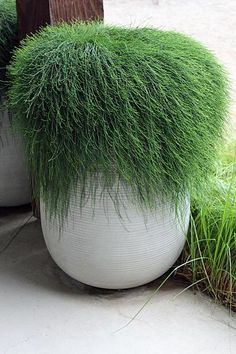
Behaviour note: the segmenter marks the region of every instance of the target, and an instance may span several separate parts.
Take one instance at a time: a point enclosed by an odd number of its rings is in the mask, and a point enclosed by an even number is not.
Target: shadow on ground
[[[22,208],[15,208],[5,209],[1,216],[1,225],[11,224],[15,214],[17,214],[18,219],[21,219],[17,226],[14,224],[11,229],[8,225],[7,232],[0,236],[0,278],[7,277],[15,281],[30,285],[36,288],[43,288],[48,291],[53,291],[61,293],[73,293],[75,294],[107,297],[116,299],[122,297],[128,296],[135,292],[138,296],[142,296],[147,290],[154,291],[160,284],[164,277],[154,281],[140,288],[137,294],[137,289],[119,290],[109,290],[97,288],[85,285],[73,279],[61,270],[55,263],[47,250],[44,240],[41,228],[40,221],[35,219],[27,206]],[[180,284],[171,282],[171,285],[167,283],[161,291],[168,291],[169,287],[180,288]]]

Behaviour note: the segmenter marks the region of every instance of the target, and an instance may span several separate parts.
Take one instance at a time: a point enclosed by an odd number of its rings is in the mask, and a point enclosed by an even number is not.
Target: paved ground
[[[236,353],[236,318],[221,306],[217,306],[206,297],[200,294],[195,295],[188,290],[182,294],[183,285],[171,282],[164,286],[133,322],[127,327],[119,331],[139,310],[158,285],[159,281],[140,288],[127,291],[104,291],[85,286],[74,281],[67,276],[54,264],[47,251],[43,239],[39,222],[33,219],[28,209],[18,208],[14,210],[0,210],[0,354],[125,354],[230,354]],[[235,101],[236,73],[236,0],[105,0],[105,22],[129,25],[151,25],[165,29],[175,29],[191,35],[200,40],[213,50],[229,70],[232,80],[232,95]],[[232,106],[232,121],[236,122],[235,107],[235,102]],[[20,227],[27,222],[26,226]]]
[[[154,282],[146,286],[126,291],[106,291],[86,286],[76,282],[63,273],[53,262],[46,249],[39,222],[32,218],[27,208],[18,208],[14,210],[0,210],[0,333],[0,354],[9,354],[137,354],[234,354],[236,350],[236,317],[232,317],[226,309],[213,303],[206,297],[188,290],[182,294],[183,285],[176,283],[170,282],[159,291],[134,321],[126,327],[122,329],[139,310],[157,287],[161,281]],[[27,225],[20,227],[28,221]]]

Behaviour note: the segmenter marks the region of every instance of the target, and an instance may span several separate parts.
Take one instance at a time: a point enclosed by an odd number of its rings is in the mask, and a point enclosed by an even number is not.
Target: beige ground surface
[[[229,72],[231,80],[232,94],[232,111],[231,115],[234,128],[236,129],[236,0],[104,0],[105,10],[105,22],[111,24],[118,24],[128,26],[152,26],[164,29],[173,29],[190,35],[199,40],[211,49],[225,66]]]

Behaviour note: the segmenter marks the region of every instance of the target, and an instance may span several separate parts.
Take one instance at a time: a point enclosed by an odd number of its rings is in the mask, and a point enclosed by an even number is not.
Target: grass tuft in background
[[[183,262],[194,260],[178,270],[178,274],[184,277],[190,283],[197,283],[196,287],[205,293],[209,294],[220,302],[228,306],[236,312],[236,143],[230,143],[222,153],[219,161],[216,166],[215,173],[210,183],[208,193],[204,196],[196,198],[193,202],[192,211],[192,215],[187,243],[184,251],[182,257]],[[200,258],[195,262],[193,261]]]
[[[6,77],[6,68],[9,63],[14,49],[17,43],[17,28],[16,5],[16,1],[12,0],[0,0],[0,95],[5,91],[7,78]]]

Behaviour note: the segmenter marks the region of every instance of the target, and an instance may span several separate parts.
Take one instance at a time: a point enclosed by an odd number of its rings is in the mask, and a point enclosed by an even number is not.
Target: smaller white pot
[[[29,175],[27,169],[21,138],[12,132],[10,121],[10,114],[6,106],[1,101],[0,114],[0,207],[5,207],[16,206],[30,203],[31,199],[30,182]]]
[[[52,257],[59,266],[72,277],[83,283],[101,288],[118,289],[135,287],[149,282],[160,276],[172,266],[179,256],[183,248],[188,227],[190,212],[190,205],[188,197],[180,206],[181,218],[177,217],[173,209],[167,204],[159,206],[156,211],[143,213],[127,200],[125,190],[123,190],[123,196],[121,211],[122,218],[118,215],[110,195],[106,191],[103,198],[96,197],[95,204],[89,197],[81,212],[79,198],[72,194],[71,198],[68,217],[61,227],[57,218],[48,219],[43,201],[41,199],[41,220],[44,237],[49,251]],[[98,197],[102,190],[97,193]]]

